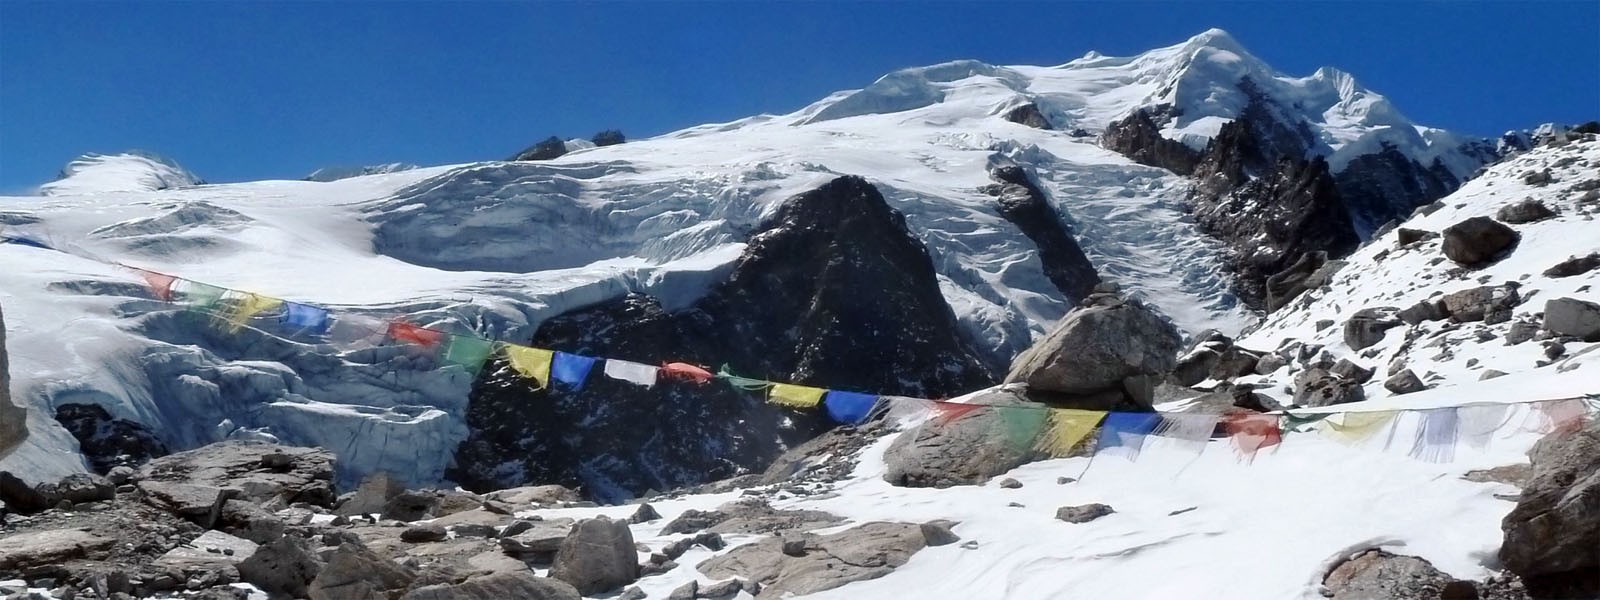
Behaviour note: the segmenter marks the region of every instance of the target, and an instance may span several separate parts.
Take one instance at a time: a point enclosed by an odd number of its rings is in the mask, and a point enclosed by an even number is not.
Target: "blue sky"
[[[551,134],[586,137],[603,128],[619,128],[633,138],[760,113],[792,111],[835,90],[861,87],[892,69],[968,57],[999,64],[1058,64],[1094,50],[1118,56],[1176,43],[1210,27],[1222,27],[1277,69],[1302,76],[1323,65],[1339,66],[1392,100],[1417,122],[1486,136],[1547,121],[1577,122],[1600,118],[1600,2],[1072,3],[827,3],[197,2],[108,3],[0,1],[0,191],[13,192],[48,181],[71,157],[140,147],[167,155],[212,182],[301,177],[320,166],[407,162],[439,164],[501,158]]]

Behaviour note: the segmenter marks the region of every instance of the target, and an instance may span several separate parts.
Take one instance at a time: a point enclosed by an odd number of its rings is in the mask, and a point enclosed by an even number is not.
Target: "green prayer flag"
[[[734,388],[745,391],[762,391],[774,385],[770,382],[762,380],[742,377],[732,374],[727,364],[723,364],[719,370],[717,377],[726,381]]]
[[[1284,420],[1282,430],[1288,432],[1300,432],[1308,430],[1311,426],[1330,417],[1334,413],[1322,413],[1296,414],[1285,412],[1282,416]]]
[[[446,363],[460,365],[469,372],[477,372],[495,349],[492,341],[474,336],[451,335],[449,343],[443,355],[443,359]]]
[[[224,288],[186,280],[186,284],[182,292],[182,298],[190,310],[207,311],[213,309],[221,302],[228,290]]]
[[[1029,407],[1013,409],[1004,406],[1002,410],[995,411],[999,421],[1001,439],[1008,450],[1026,452],[1033,447],[1050,414],[1048,410],[1036,409]]]

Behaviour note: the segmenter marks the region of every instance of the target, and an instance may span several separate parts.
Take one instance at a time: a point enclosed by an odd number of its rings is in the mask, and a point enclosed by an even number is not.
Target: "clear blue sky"
[[[407,162],[439,164],[505,157],[549,134],[586,137],[603,128],[620,128],[632,138],[654,135],[691,125],[794,110],[835,90],[862,87],[889,70],[965,57],[1000,64],[1058,64],[1092,49],[1118,56],[1176,43],[1210,27],[1225,28],[1257,55],[1286,73],[1303,75],[1322,65],[1338,66],[1386,96],[1417,122],[1487,136],[1548,121],[1577,122],[1600,118],[1600,2],[1166,3],[659,3],[175,2],[119,3],[0,0],[0,191],[12,192],[48,181],[68,160],[82,153],[142,148],[168,155],[211,182],[302,177],[319,166]]]

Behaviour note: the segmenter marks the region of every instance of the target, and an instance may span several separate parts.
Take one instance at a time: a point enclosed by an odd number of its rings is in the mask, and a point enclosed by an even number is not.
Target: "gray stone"
[[[431,492],[419,491],[403,491],[392,498],[384,505],[381,518],[409,522],[421,520],[435,516],[440,506],[441,500],[439,496]]]
[[[1295,380],[1294,404],[1298,407],[1318,407],[1364,401],[1364,390],[1358,382],[1337,376],[1326,370],[1318,368],[1311,368],[1297,374]]]
[[[87,473],[78,473],[67,476],[57,483],[57,492],[60,498],[77,504],[108,500],[115,498],[115,487],[111,482],[100,476]]]
[[[1566,350],[1564,344],[1558,341],[1552,340],[1548,340],[1542,343],[1543,354],[1546,358],[1552,361],[1559,358],[1565,354]]]
[[[1397,316],[1400,320],[1409,325],[1415,325],[1427,321],[1442,320],[1449,317],[1449,312],[1441,302],[1433,300],[1422,300],[1411,306],[1398,312]]]
[[[1086,523],[1109,515],[1115,512],[1109,505],[1097,503],[1087,504],[1087,505],[1059,507],[1056,515],[1056,519],[1071,523]]]
[[[539,577],[530,571],[502,572],[470,578],[460,583],[443,583],[415,588],[402,596],[402,600],[577,600],[582,597],[571,585],[555,579]]]
[[[878,578],[889,574],[926,545],[919,525],[901,523],[871,522],[828,536],[804,534],[808,548],[816,549],[798,557],[782,553],[782,539],[768,538],[744,545],[701,563],[699,570],[710,578],[743,577],[760,586],[760,594],[780,598],[790,595],[805,595],[839,587],[852,582]]]
[[[1519,202],[1502,206],[1496,213],[1496,218],[1501,221],[1512,224],[1524,224],[1543,220],[1555,217],[1557,213],[1549,208],[1541,201],[1529,197]]]
[[[136,473],[133,468],[126,466],[118,466],[111,469],[106,475],[106,479],[115,486],[121,486],[130,482],[134,477]]]
[[[1397,395],[1406,394],[1426,390],[1428,386],[1421,381],[1410,369],[1406,369],[1386,379],[1383,384],[1385,389]]]
[[[1586,273],[1600,267],[1600,252],[1595,252],[1581,257],[1575,256],[1555,265],[1543,272],[1544,277],[1555,278],[1561,278],[1574,276]]]
[[[365,476],[351,497],[339,504],[335,513],[342,516],[355,516],[371,514],[381,514],[389,501],[405,491],[404,483],[387,472],[378,471]]]
[[[1433,238],[1439,235],[1434,232],[1424,230],[1412,229],[1401,227],[1396,232],[1398,245],[1404,247],[1416,242]]]
[[[227,567],[235,567],[240,563],[250,558],[257,550],[258,544],[215,530],[206,532],[199,537],[185,544],[174,548],[155,560],[153,564],[157,567],[175,569],[181,571],[215,570]]]
[[[1593,577],[1600,567],[1600,516],[1600,420],[1593,420],[1577,431],[1559,431],[1546,436],[1529,451],[1532,472],[1515,507],[1502,521],[1504,540],[1499,552],[1499,559],[1506,569],[1520,576],[1531,590],[1539,589],[1548,592],[1547,597],[1594,597],[1600,594],[1600,581]]]
[[[731,597],[741,591],[743,587],[743,582],[739,579],[729,579],[705,586],[700,586],[696,597],[714,600],[720,600]]]
[[[201,485],[148,480],[139,482],[138,487],[143,491],[146,502],[175,514],[208,529],[215,527],[221,516],[224,504],[236,494],[238,490]]]
[[[568,536],[561,543],[549,576],[569,583],[583,595],[592,595],[617,590],[635,581],[639,574],[633,537],[626,521],[600,517],[579,521]]]
[[[630,524],[640,524],[661,519],[662,517],[649,503],[643,503],[628,520]]]
[[[1505,372],[1493,369],[1485,369],[1479,377],[1479,381],[1487,380],[1507,375]]]
[[[476,523],[465,523],[449,527],[449,531],[459,538],[497,538],[498,533],[496,527],[492,525]]]
[[[1508,283],[1500,286],[1484,286],[1460,291],[1446,295],[1440,300],[1452,320],[1459,322],[1485,321],[1491,323],[1504,322],[1510,318],[1512,310],[1521,302],[1516,283]]]
[[[807,540],[802,536],[796,536],[794,537],[787,537],[782,540],[781,550],[785,555],[795,557],[802,557],[806,555],[807,549]]]
[[[219,517],[218,526],[230,534],[261,544],[272,542],[283,535],[286,525],[282,519],[253,503],[231,499],[224,502]]]
[[[1323,583],[1333,600],[1462,600],[1478,598],[1468,583],[1469,596],[1453,595],[1460,592],[1447,593],[1447,589],[1459,589],[1459,584],[1453,587],[1454,579],[1435,568],[1425,560],[1415,557],[1394,555],[1380,550],[1369,550],[1335,567],[1325,578]]]
[[[630,586],[623,591],[618,597],[617,600],[644,600],[649,595],[640,588],[636,586]]]
[[[952,528],[955,523],[947,520],[936,520],[921,524],[920,528],[926,545],[931,547],[947,545],[960,541],[960,537],[952,532]]]
[[[956,485],[977,485],[1040,457],[1030,440],[1009,440],[1005,443],[996,443],[1008,432],[1009,419],[1036,413],[1041,418],[1047,414],[1044,410],[1026,411],[979,408],[958,417],[935,417],[903,433],[893,441],[885,453],[885,481],[901,487],[948,487]],[[1046,406],[1025,401],[1014,390],[994,389],[972,398],[972,404],[1003,406]]]
[[[1080,399],[1076,406],[1080,408],[1110,409],[1123,403],[1121,397],[1109,402],[1099,398],[1107,392],[1123,391],[1123,380],[1139,376],[1163,378],[1173,369],[1181,338],[1172,323],[1139,301],[1103,296],[1093,304],[1071,311],[1045,336],[1015,360],[1004,382],[1028,384],[1028,394]],[[1129,398],[1135,406],[1148,406],[1151,398]]]
[[[1372,369],[1364,368],[1346,359],[1340,359],[1330,371],[1330,372],[1343,378],[1355,381],[1357,383],[1363,384],[1371,379],[1375,371]]]
[[[1442,249],[1446,257],[1460,265],[1472,267],[1489,263],[1505,252],[1511,251],[1520,240],[1520,234],[1505,225],[1487,217],[1480,216],[1467,219],[1443,230],[1443,240]]]
[[[1266,353],[1256,362],[1255,374],[1266,375],[1275,372],[1287,364],[1287,360],[1282,356],[1276,353]]]
[[[1543,323],[1543,328],[1555,334],[1576,337],[1588,342],[1600,341],[1600,304],[1568,297],[1549,299],[1545,305]]]
[[[47,510],[55,506],[60,501],[58,497],[45,493],[9,472],[0,471],[0,502],[4,502],[12,510],[24,513],[29,513]]]
[[[308,595],[311,600],[380,600],[398,595],[398,591],[407,588],[417,577],[411,568],[379,556],[366,548],[352,543],[343,543],[329,554],[327,562],[308,587]]]
[[[1537,324],[1529,321],[1518,321],[1511,324],[1505,336],[1505,345],[1517,345],[1533,339],[1541,327]]]
[[[1386,330],[1402,325],[1401,321],[1387,316],[1387,311],[1380,309],[1363,309],[1358,311],[1346,322],[1343,332],[1343,339],[1352,350],[1360,350],[1374,345],[1384,339]]]
[[[278,503],[285,505],[301,502],[328,508],[333,502],[331,483],[334,473],[334,458],[331,452],[322,449],[296,447],[252,441],[230,440],[154,459],[140,468],[136,476],[140,486],[147,489],[150,483],[172,483],[233,490],[237,498],[259,504]],[[263,467],[263,456],[271,454],[280,454],[288,457],[290,467]]]
[[[26,409],[13,403],[10,394],[10,379],[3,313],[0,313],[0,459],[4,458],[25,441],[28,436]]]
[[[1006,489],[1015,489],[1023,487],[1023,484],[1019,481],[1013,478],[1007,478],[999,482],[999,487]]]
[[[564,541],[572,531],[573,519],[563,519],[548,521],[519,521],[508,527],[507,532],[518,531],[510,535],[503,533],[499,541],[504,552],[517,556],[547,554],[556,552]]]
[[[444,527],[435,523],[425,523],[411,526],[401,533],[400,537],[401,541],[409,543],[427,543],[443,541],[448,538],[448,532]]]
[[[88,558],[93,559],[104,558],[116,543],[116,539],[77,529],[58,529],[23,533],[7,534],[0,546],[0,572],[18,572],[45,565],[57,565],[69,560]]]
[[[667,600],[693,600],[697,597],[699,588],[698,581],[692,580],[674,589],[667,597]]]
[[[296,536],[281,536],[272,542],[259,546],[253,554],[236,565],[242,581],[252,584],[271,594],[276,594],[299,598],[307,597],[309,584],[315,579],[322,568],[322,564],[304,539]]]
[[[489,494],[488,499],[519,506],[532,504],[551,505],[567,502],[573,502],[581,500],[581,496],[575,491],[560,485],[541,485],[515,488],[497,491]]]

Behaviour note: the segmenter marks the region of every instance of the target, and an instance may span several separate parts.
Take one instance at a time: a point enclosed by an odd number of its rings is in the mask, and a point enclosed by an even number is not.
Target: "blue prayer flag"
[[[879,396],[859,393],[830,390],[825,397],[824,406],[828,415],[837,422],[854,425],[865,421],[879,400]]]
[[[330,323],[328,310],[293,302],[284,302],[284,311],[280,318],[281,324],[317,335],[325,334]]]
[[[1098,451],[1105,451],[1117,447],[1126,448],[1130,459],[1136,458],[1142,448],[1145,438],[1153,433],[1162,420],[1159,413],[1130,413],[1112,412],[1104,419],[1098,442]]]
[[[553,380],[569,385],[574,392],[580,390],[597,360],[598,359],[556,351],[551,369],[551,375]]]

